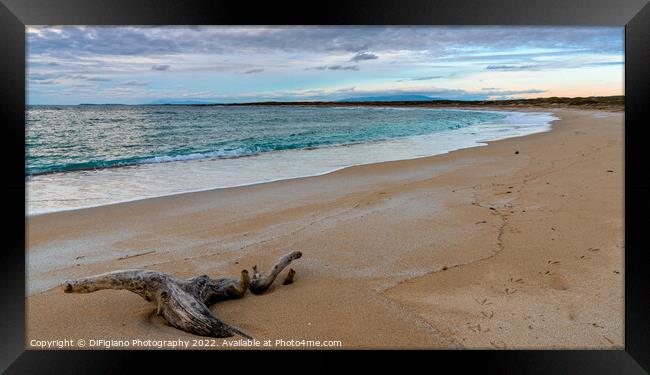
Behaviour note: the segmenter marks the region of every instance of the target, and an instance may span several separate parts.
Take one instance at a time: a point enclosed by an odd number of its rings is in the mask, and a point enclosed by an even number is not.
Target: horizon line
[[[233,102],[229,103],[219,102],[213,102],[190,99],[186,101],[195,101],[200,103],[171,103],[175,100],[169,100],[170,103],[140,103],[136,104],[116,103],[88,103],[66,104],[49,104],[45,103],[37,104],[32,104],[26,103],[26,106],[92,106],[111,105],[134,106],[162,106],[166,105],[187,106],[236,106],[249,105],[280,104],[284,105],[293,104],[328,104],[353,105],[379,103],[407,103],[416,104],[439,103],[475,103],[498,102],[514,102],[544,100],[557,100],[601,98],[624,98],[624,95],[600,95],[569,97],[557,97],[559,96],[546,97],[510,99],[507,98],[499,99],[467,100],[459,99],[443,99],[421,100],[385,100],[363,101],[353,101],[349,98],[341,100],[319,100],[289,101],[285,100],[277,101],[272,100],[245,102]]]

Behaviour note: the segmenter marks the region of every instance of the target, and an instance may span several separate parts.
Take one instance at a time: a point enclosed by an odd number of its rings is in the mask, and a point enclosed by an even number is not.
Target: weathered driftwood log
[[[164,273],[150,270],[138,269],[115,271],[85,278],[67,281],[63,285],[64,293],[89,293],[104,289],[124,289],[137,294],[157,306],[157,314],[164,318],[171,326],[200,336],[221,337],[230,337],[237,334],[247,338],[252,338],[237,328],[222,321],[212,314],[208,307],[216,302],[243,297],[249,288],[253,294],[262,294],[269,288],[280,272],[294,260],[302,256],[301,252],[295,251],[280,258],[267,275],[262,275],[255,266],[253,279],[251,280],[247,270],[243,270],[239,280],[231,278],[212,279],[205,275],[187,279],[179,279]],[[292,268],[284,281],[284,285],[292,283],[295,272]]]

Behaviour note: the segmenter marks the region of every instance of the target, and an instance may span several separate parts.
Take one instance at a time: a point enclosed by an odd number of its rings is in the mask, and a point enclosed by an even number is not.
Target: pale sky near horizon
[[[624,90],[624,27],[593,27],[435,26],[378,27],[374,26],[172,26],[155,27],[94,26],[27,26],[27,104],[121,103],[128,104],[150,103],[158,100],[216,102],[335,100],[358,97],[413,94],[449,99],[471,100],[563,96],[597,96],[622,95]]]

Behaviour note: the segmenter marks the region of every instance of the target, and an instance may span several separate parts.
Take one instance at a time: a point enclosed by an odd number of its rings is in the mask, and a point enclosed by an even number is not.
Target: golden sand
[[[305,254],[292,266],[297,272],[294,285],[276,285],[268,294],[215,304],[211,309],[216,315],[259,339],[341,340],[343,348],[618,348],[624,347],[623,218],[624,165],[623,113],[549,108],[558,118],[550,132],[492,142],[488,145],[432,157],[352,167],[321,176],[172,196],[27,218],[27,256],[28,278],[27,346],[32,339],[192,339],[196,337],[165,325],[151,304],[126,291],[102,291],[86,295],[64,294],[58,284],[66,279],[126,268],[149,268],[184,277],[208,274],[212,277],[237,276],[242,268],[267,267],[279,256],[293,249]]]

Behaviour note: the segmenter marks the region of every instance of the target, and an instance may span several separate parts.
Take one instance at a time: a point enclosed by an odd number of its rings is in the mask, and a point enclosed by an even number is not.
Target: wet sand
[[[27,218],[27,348],[33,339],[199,339],[169,326],[154,313],[156,307],[130,292],[109,290],[88,294],[64,294],[59,284],[67,279],[127,268],[151,268],[185,278],[205,274],[215,277],[238,275],[242,268],[269,267],[276,258],[294,249],[305,254],[291,266],[298,271],[293,285],[282,286],[278,281],[268,294],[219,303],[210,308],[216,315],[259,339],[340,340],[343,348],[623,348],[623,318],[623,194],[624,190],[623,113],[549,108],[558,118],[550,132],[492,142],[487,145],[432,157],[351,167],[325,175],[249,186],[192,193]]]

